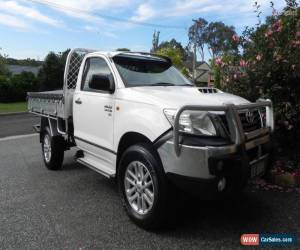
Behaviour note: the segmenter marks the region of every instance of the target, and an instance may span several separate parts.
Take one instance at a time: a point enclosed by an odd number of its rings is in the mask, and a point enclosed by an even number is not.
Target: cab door
[[[112,71],[107,61],[104,57],[98,56],[100,57],[88,57],[85,62],[80,88],[78,85],[73,98],[73,111],[74,135],[77,146],[94,157],[97,157],[105,167],[114,168],[115,158],[115,153],[113,150],[113,137],[114,107],[114,94],[109,91],[100,91],[92,87],[91,83],[93,76],[105,75],[109,76],[113,79]]]

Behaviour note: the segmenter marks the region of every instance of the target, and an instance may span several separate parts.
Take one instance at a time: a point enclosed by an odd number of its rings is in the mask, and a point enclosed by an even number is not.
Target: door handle
[[[82,104],[82,102],[80,98],[79,98],[75,100],[75,103],[78,104]]]

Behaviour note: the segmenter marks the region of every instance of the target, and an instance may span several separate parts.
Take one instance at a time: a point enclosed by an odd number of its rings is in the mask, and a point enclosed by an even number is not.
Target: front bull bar
[[[220,112],[220,111],[225,113],[229,129],[230,137],[231,141],[237,146],[244,145],[246,141],[258,136],[262,133],[270,132],[274,132],[274,118],[272,101],[268,99],[266,100],[260,99],[255,103],[251,103],[239,105],[229,104],[225,104],[221,106],[190,105],[183,106],[177,111],[174,122],[173,141],[174,139],[174,149],[177,157],[181,156],[180,155],[179,130],[179,122],[181,114],[185,111],[208,111]],[[257,109],[260,108],[266,108],[266,126],[258,130],[252,131],[254,132],[245,133],[240,119],[238,111],[243,110],[248,110]]]

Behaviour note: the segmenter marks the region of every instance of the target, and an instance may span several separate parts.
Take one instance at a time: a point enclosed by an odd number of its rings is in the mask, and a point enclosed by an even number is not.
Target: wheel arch
[[[156,148],[155,144],[149,138],[142,134],[137,132],[126,132],[121,138],[119,142],[117,153],[116,166],[116,176],[118,176],[119,164],[119,162],[123,154],[127,148],[133,145],[140,143],[145,143],[149,144],[152,148],[161,164],[162,164],[162,162]]]
[[[118,168],[119,162],[122,155],[127,148],[138,143],[146,143],[153,144],[151,140],[149,138],[142,134],[137,132],[126,132],[121,138],[118,145],[117,154],[117,159],[116,166],[118,170]]]
[[[40,143],[42,143],[43,138],[45,131],[45,129],[48,125],[49,127],[49,122],[47,117],[41,117],[40,130]]]
[[[50,130],[51,134],[51,136],[56,136],[60,135],[57,128],[57,120],[52,118],[42,116],[41,118],[40,129],[40,142],[42,142],[45,130],[46,127],[48,126]]]

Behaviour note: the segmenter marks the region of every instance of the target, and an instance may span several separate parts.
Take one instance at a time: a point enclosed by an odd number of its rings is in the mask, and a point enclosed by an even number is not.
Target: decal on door
[[[104,111],[107,112],[108,112],[108,116],[111,116],[112,114],[112,107],[113,109],[112,105],[105,105],[104,107]]]

